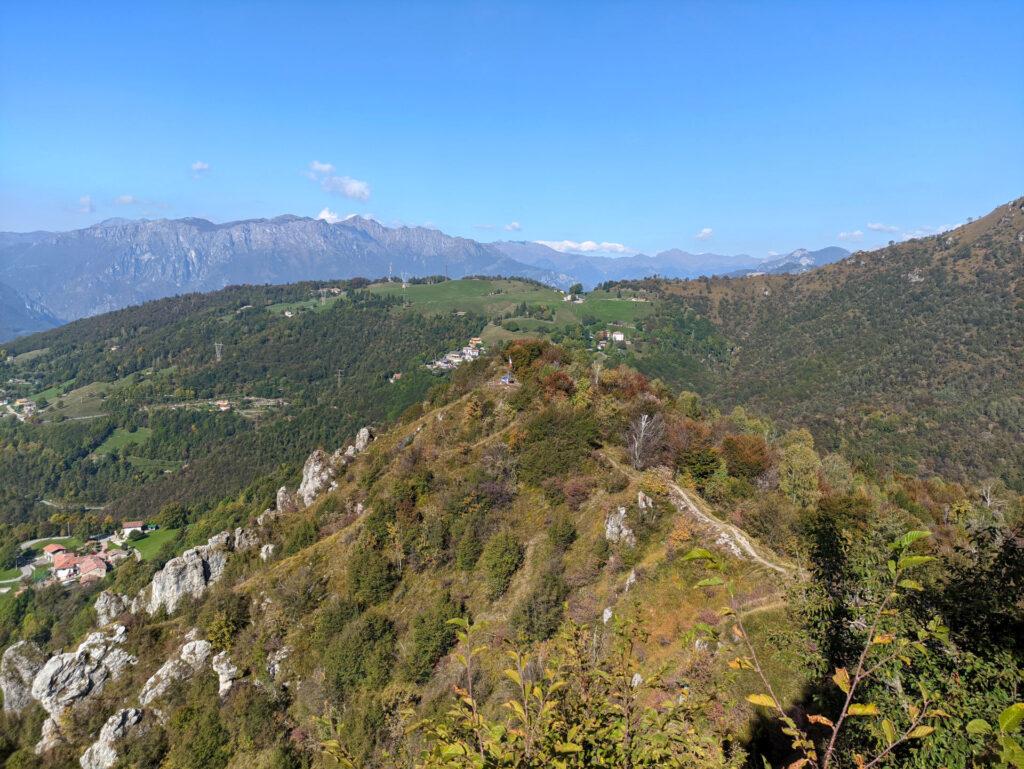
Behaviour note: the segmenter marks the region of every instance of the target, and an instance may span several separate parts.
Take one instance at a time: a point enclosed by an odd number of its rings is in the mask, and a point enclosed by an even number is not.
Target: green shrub
[[[405,678],[414,683],[423,683],[429,678],[438,660],[450,649],[456,638],[455,627],[447,621],[461,615],[463,609],[453,601],[449,595],[445,594],[436,603],[413,620],[411,636],[412,645],[403,665]]]
[[[394,661],[396,636],[392,621],[382,612],[370,610],[349,624],[342,633],[327,648],[324,658],[325,677],[331,696],[338,702],[342,702],[351,691],[360,687],[372,690],[382,688],[390,679]]]
[[[592,449],[598,445],[598,430],[596,421],[588,414],[551,407],[533,417],[527,424],[525,439],[519,458],[519,479],[531,485],[540,486],[545,479],[575,472],[586,459]]]
[[[564,600],[568,594],[568,588],[560,572],[560,564],[552,564],[538,580],[536,585],[516,612],[512,618],[513,626],[529,640],[534,641],[546,640],[556,632],[562,620]]]
[[[351,597],[361,605],[375,605],[387,599],[397,583],[398,575],[390,562],[380,553],[365,544],[355,547],[348,569]]]
[[[548,528],[547,534],[552,547],[555,552],[560,554],[565,552],[572,545],[576,538],[577,534],[577,530],[574,522],[567,515],[556,515],[551,522]]]
[[[511,532],[500,532],[492,537],[487,543],[483,550],[480,560],[480,566],[483,571],[487,595],[490,600],[495,600],[501,597],[507,589],[513,576],[520,566],[523,560],[523,548]]]

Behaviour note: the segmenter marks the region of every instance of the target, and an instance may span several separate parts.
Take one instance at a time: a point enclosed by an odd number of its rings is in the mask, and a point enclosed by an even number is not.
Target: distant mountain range
[[[619,258],[563,253],[534,242],[482,243],[421,227],[387,227],[369,218],[353,217],[333,224],[322,220],[287,215],[269,219],[257,219],[215,224],[204,219],[152,220],[109,219],[87,228],[66,232],[0,233],[0,340],[153,299],[191,292],[206,292],[234,284],[271,284],[354,277],[378,278],[387,274],[418,276],[445,274],[454,278],[480,274],[528,277],[563,289],[578,281],[587,288],[604,281],[647,277],[688,278],[704,275],[744,274],[761,270],[801,271],[811,264],[822,264],[847,256],[845,249],[833,248],[815,252],[798,251],[781,258],[777,265],[745,255],[692,254],[674,249],[653,256],[639,255]]]

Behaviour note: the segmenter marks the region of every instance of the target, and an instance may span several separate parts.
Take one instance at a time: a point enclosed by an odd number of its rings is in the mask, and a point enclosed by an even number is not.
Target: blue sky
[[[666,248],[758,255],[832,244],[867,247],[960,222],[1024,193],[1024,2],[978,2],[435,3],[417,2],[4,3],[0,9],[0,230],[69,229],[110,217],[202,216],[217,221],[282,214],[361,213],[386,223],[423,224],[482,240],[509,239],[606,243],[605,250],[654,252]]]

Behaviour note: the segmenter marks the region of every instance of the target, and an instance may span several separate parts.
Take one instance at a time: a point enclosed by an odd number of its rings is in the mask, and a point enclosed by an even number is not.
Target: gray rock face
[[[231,660],[227,652],[223,651],[215,656],[212,661],[212,669],[218,674],[219,680],[219,693],[222,697],[230,691],[234,681],[240,677],[240,673],[238,669]]]
[[[328,490],[335,476],[335,469],[328,454],[323,449],[317,449],[306,460],[303,469],[302,481],[295,495],[304,507],[313,503],[320,494]]]
[[[64,710],[80,701],[100,692],[108,681],[118,676],[128,667],[136,663],[137,659],[121,648],[127,631],[123,625],[115,625],[110,632],[96,632],[89,635],[76,651],[57,655],[49,659],[38,672],[32,683],[31,694],[50,715],[44,724],[42,740],[36,745],[36,752],[41,753],[54,747],[60,739],[59,719]]]
[[[59,715],[65,708],[86,697],[99,692],[110,679],[115,678],[128,667],[136,663],[137,659],[121,648],[127,631],[123,625],[117,625],[109,632],[94,632],[83,641],[76,651],[52,656],[42,667],[33,680],[31,694],[52,717]]]
[[[181,647],[177,656],[168,660],[148,679],[139,695],[140,705],[147,706],[161,697],[178,681],[185,680],[204,668],[208,661],[212,650],[211,644],[204,640],[194,640],[188,642]]]
[[[131,601],[130,597],[103,590],[97,597],[94,606],[97,618],[97,625],[102,628],[110,624],[119,616],[130,609]]]
[[[241,528],[236,528],[234,532],[234,549],[239,552],[249,550],[259,546],[259,538],[257,533],[251,529]]]
[[[606,519],[605,530],[605,536],[607,540],[612,543],[621,543],[627,546],[632,547],[636,545],[636,538],[634,533],[628,525],[626,507],[619,506],[617,510],[609,514]]]
[[[277,513],[285,513],[294,511],[296,508],[295,500],[284,485],[278,489],[276,496],[275,505]]]
[[[276,545],[269,543],[262,546],[260,550],[260,557],[262,561],[266,561],[273,557],[276,550]]]
[[[362,452],[367,448],[373,437],[371,430],[365,426],[358,431],[355,443],[355,448],[357,452]]]
[[[118,761],[118,755],[115,748],[117,742],[126,738],[136,725],[142,721],[144,711],[134,708],[119,710],[109,718],[101,729],[97,739],[83,754],[80,758],[81,769],[110,769]]]
[[[19,712],[32,702],[31,686],[34,679],[46,660],[45,654],[37,645],[29,641],[20,641],[6,649],[0,661],[0,689],[3,693],[3,710],[10,712]]]
[[[209,585],[218,581],[222,574],[230,553],[234,548],[234,533],[226,531],[211,537],[207,544],[185,551],[182,555],[167,562],[162,570],[155,575],[150,585],[146,610],[151,616],[163,608],[172,613],[184,597],[200,597]]]
[[[267,673],[271,680],[276,681],[283,671],[283,665],[290,655],[292,650],[289,646],[284,646],[269,655],[267,661]]]

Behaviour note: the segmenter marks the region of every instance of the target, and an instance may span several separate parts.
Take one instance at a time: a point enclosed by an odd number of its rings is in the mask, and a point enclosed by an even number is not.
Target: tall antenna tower
[[[219,342],[214,342],[215,352],[215,358],[218,363],[222,361],[223,343]]]

